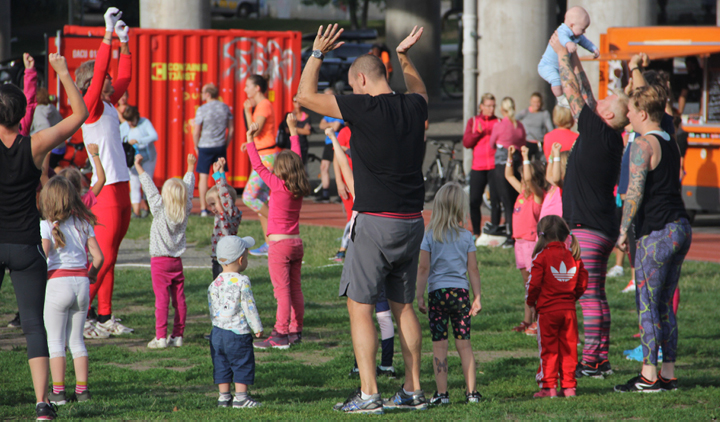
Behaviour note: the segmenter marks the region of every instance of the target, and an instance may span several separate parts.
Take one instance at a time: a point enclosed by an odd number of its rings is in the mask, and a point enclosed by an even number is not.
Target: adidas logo
[[[559,269],[555,269],[555,268],[551,266],[551,271],[553,275],[558,281],[563,282],[567,282],[575,276],[576,272],[576,267],[573,267],[567,270],[564,262],[561,262]]]

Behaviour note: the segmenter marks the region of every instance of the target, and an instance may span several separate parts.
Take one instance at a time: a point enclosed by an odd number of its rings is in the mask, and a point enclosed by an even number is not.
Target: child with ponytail
[[[526,287],[526,304],[530,309],[532,319],[537,321],[537,335],[540,352],[540,364],[536,377],[541,390],[534,394],[534,398],[553,397],[570,397],[576,395],[576,386],[575,371],[577,363],[578,330],[577,326],[576,303],[587,287],[588,273],[580,258],[580,245],[563,219],[555,215],[548,215],[540,220],[537,226],[538,239],[534,249],[530,275]],[[566,244],[568,236],[572,237],[570,251]],[[559,393],[558,384],[559,372],[561,375]]]
[[[41,207],[44,220],[40,224],[43,249],[47,258],[48,278],[45,294],[44,313],[45,329],[47,333],[51,372],[53,384],[52,391],[48,396],[49,401],[57,405],[64,405],[68,401],[64,384],[66,360],[65,348],[69,346],[73,359],[76,381],[75,400],[80,401],[90,400],[90,394],[87,388],[88,374],[88,354],[84,343],[83,332],[90,299],[90,284],[95,282],[98,272],[103,263],[103,255],[95,238],[93,227],[97,221],[96,217],[83,203],[78,192],[70,181],[63,177],[52,177],[41,192]],[[92,264],[88,270],[86,247],[92,257]]]

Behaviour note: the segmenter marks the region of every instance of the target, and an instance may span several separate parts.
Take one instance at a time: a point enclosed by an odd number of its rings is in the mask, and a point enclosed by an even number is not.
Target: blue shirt
[[[469,289],[469,283],[467,278],[468,258],[468,253],[477,251],[471,233],[467,230],[461,228],[459,234],[454,236],[452,231],[448,232],[446,242],[439,242],[433,239],[433,232],[429,229],[425,234],[421,244],[421,250],[430,252],[430,270],[428,278],[428,292],[445,288],[456,288]]]
[[[342,119],[334,118],[326,116],[322,118],[328,123],[331,123],[338,122],[342,125],[344,125],[344,120]],[[328,145],[328,144],[332,144],[332,141],[327,135],[325,139],[325,144]],[[339,132],[336,132],[335,135],[337,136]]]
[[[557,31],[560,43],[564,46],[569,42],[575,43],[581,46],[589,52],[594,52],[597,48],[590,40],[583,35],[575,36],[570,28],[563,23],[557,29]],[[542,57],[541,62],[552,65],[557,68],[559,67],[557,55],[549,43]]]

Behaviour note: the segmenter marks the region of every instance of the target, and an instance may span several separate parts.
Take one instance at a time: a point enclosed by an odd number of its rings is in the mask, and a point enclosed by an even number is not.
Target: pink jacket
[[[25,115],[21,120],[19,133],[23,136],[29,136],[35,109],[37,105],[36,95],[37,85],[37,72],[35,68],[26,69],[24,75],[24,91],[27,101],[26,111]]]
[[[473,149],[473,155],[472,170],[481,171],[494,169],[494,159],[495,149],[490,143],[491,135],[494,127],[499,121],[496,116],[492,116],[478,115],[468,120],[463,137],[463,147]]]

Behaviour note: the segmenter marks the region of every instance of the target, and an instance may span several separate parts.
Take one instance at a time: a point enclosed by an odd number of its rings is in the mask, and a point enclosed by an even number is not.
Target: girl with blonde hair
[[[433,212],[421,245],[416,294],[419,309],[423,314],[428,313],[433,344],[433,366],[437,390],[430,401],[430,405],[444,405],[450,403],[447,383],[448,371],[447,353],[448,349],[448,321],[451,321],[456,347],[461,358],[463,372],[466,383],[466,403],[477,403],[482,396],[476,391],[475,362],[470,340],[471,317],[477,315],[481,310],[481,286],[476,255],[476,249],[471,232],[464,228],[469,210],[467,196],[460,185],[453,182],[445,185],[437,192],[433,205]],[[472,287],[474,299],[470,302],[468,288]],[[426,306],[424,296],[427,289],[428,295],[428,303]]]
[[[176,178],[169,179],[163,184],[162,193],[159,192],[151,177],[142,167],[143,156],[139,154],[135,156],[135,166],[143,189],[146,193],[150,211],[153,215],[150,236],[151,274],[155,297],[156,334],[154,339],[148,343],[148,348],[157,349],[173,346],[180,347],[183,343],[183,336],[187,310],[184,292],[184,277],[181,256],[186,248],[186,229],[191,208],[195,181],[193,170],[197,158],[190,153],[187,158],[187,172],[182,181]],[[170,299],[175,310],[174,324],[171,336],[167,337],[168,306]]]
[[[48,345],[53,388],[48,397],[49,401],[57,405],[64,405],[67,401],[64,382],[66,359],[65,348],[69,345],[73,358],[76,380],[75,392],[77,401],[84,401],[90,399],[90,394],[87,389],[88,373],[88,354],[84,343],[83,334],[90,297],[90,284],[94,283],[104,259],[94,233],[93,226],[98,222],[95,216],[83,203],[79,194],[71,182],[63,177],[52,177],[41,192],[41,207],[44,220],[40,224],[43,249],[47,257],[48,279],[45,291],[44,316],[45,327],[48,337]],[[88,271],[86,247],[92,257],[92,265]]]

